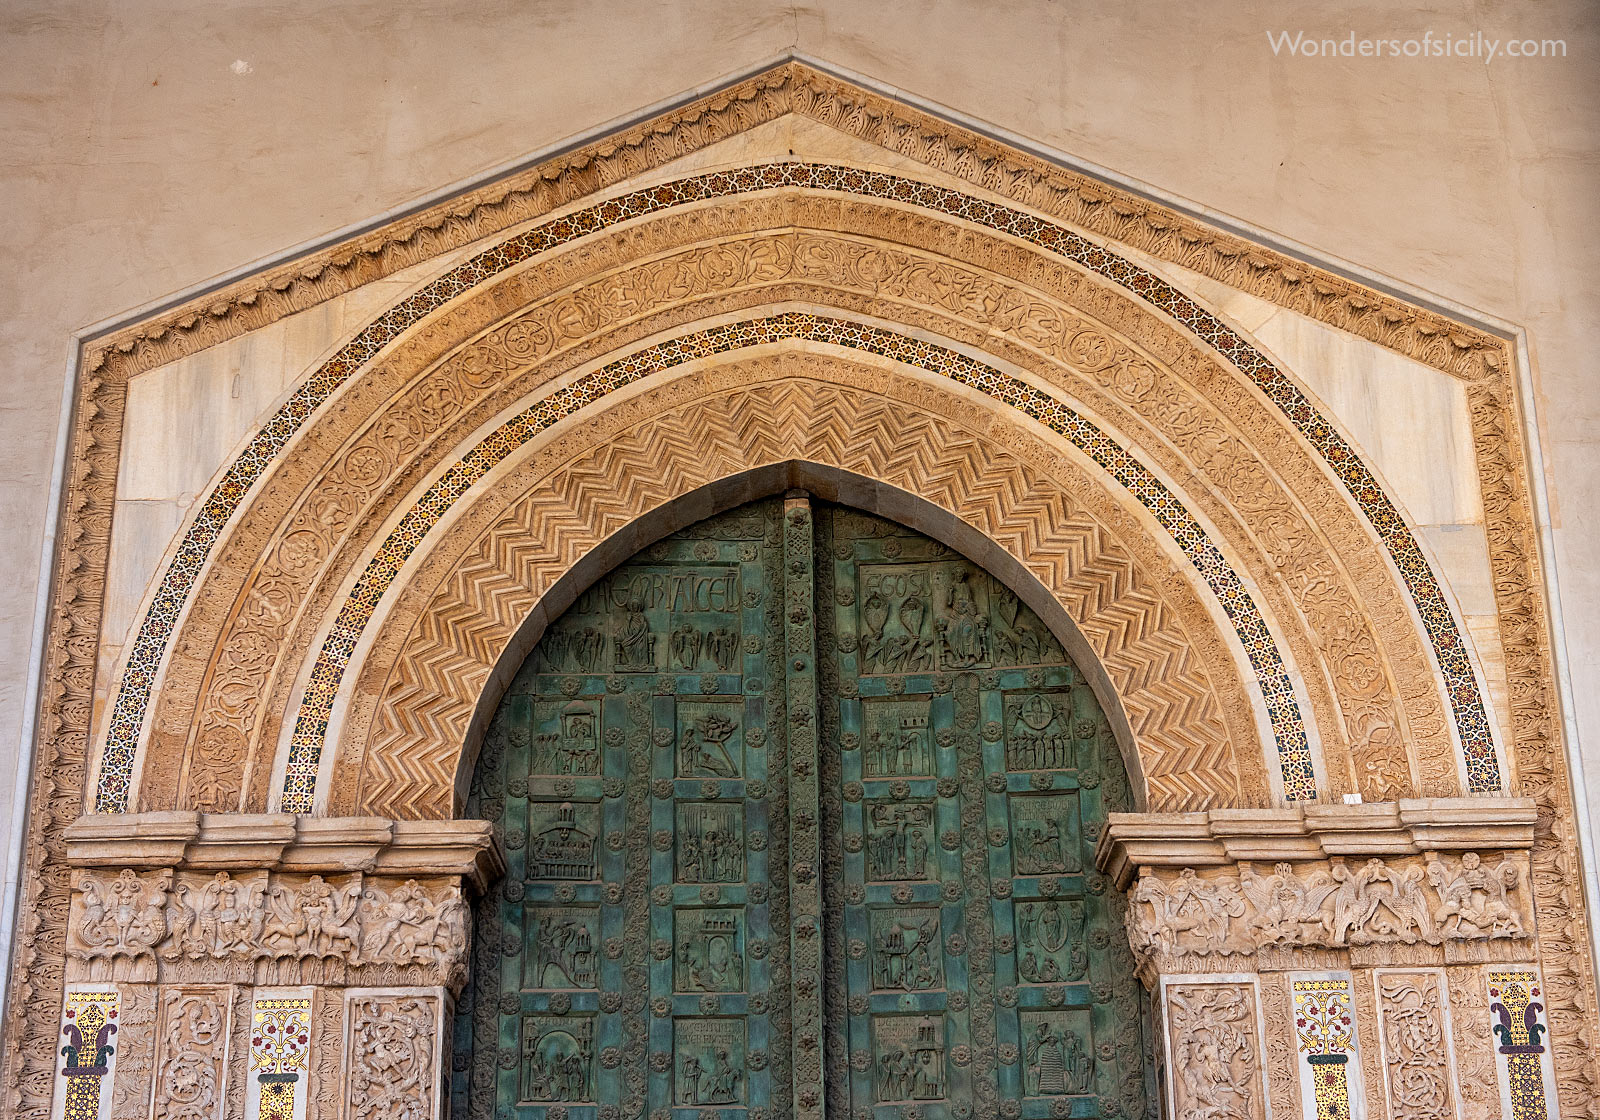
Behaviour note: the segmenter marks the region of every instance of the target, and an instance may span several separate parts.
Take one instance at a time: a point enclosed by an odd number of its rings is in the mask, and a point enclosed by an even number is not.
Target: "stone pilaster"
[[[1243,1027],[1229,1035],[1235,1058],[1221,1064],[1208,1052],[1198,1068],[1200,1045],[1178,1025],[1221,1000],[1241,1015],[1245,991],[1253,995],[1265,1038],[1251,1059],[1274,1116],[1353,1120],[1455,1115],[1459,1095],[1462,1117],[1499,1115],[1498,1106],[1539,1096],[1549,1068],[1531,1035],[1497,1048],[1485,1034],[1494,1010],[1478,993],[1504,989],[1518,1002],[1537,982],[1536,920],[1529,854],[1532,843],[1532,803],[1519,799],[1475,798],[1172,814],[1112,814],[1096,862],[1129,896],[1127,932],[1143,980],[1163,994],[1170,1087],[1178,1107],[1224,1108],[1228,1115],[1255,1116],[1256,1100],[1243,1090]]]
[[[68,858],[75,865],[67,938],[68,999],[62,1015],[64,1037],[86,1036],[60,1074],[55,1115],[80,1120],[206,1120],[219,1116],[256,1116],[266,1108],[291,1120],[335,1120],[376,1115],[434,1120],[442,1115],[442,1053],[454,993],[465,979],[469,918],[466,896],[495,874],[499,858],[484,822],[404,822],[270,817],[241,828],[240,819],[187,812],[84,819],[67,830]]]

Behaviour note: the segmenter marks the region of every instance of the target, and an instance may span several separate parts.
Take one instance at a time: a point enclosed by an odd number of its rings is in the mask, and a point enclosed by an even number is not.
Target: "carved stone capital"
[[[463,982],[470,923],[459,876],[401,880],[355,873],[340,877],[250,870],[236,875],[222,870],[213,874],[164,868],[153,872],[82,870],[75,872],[67,939],[68,975],[83,980],[345,985],[381,981],[457,988]]]
[[[1269,863],[1323,860],[1335,857],[1397,857],[1429,852],[1530,849],[1534,843],[1535,803],[1529,798],[1475,797],[1414,799],[1352,805],[1300,805],[1269,809],[1221,809],[1182,813],[1111,813],[1096,852],[1096,864],[1111,876],[1120,889],[1126,889],[1140,869],[1221,867],[1245,861]]]
[[[1524,958],[1532,954],[1533,914],[1529,898],[1530,868],[1527,853],[1513,850],[1487,855],[1471,852],[1346,861],[1342,856],[1308,865],[1280,862],[1269,870],[1247,861],[1221,868],[1143,869],[1129,896],[1127,926],[1130,944],[1144,967],[1154,973],[1202,969],[1227,961],[1229,967],[1282,968],[1332,962],[1315,957],[1316,951],[1363,955],[1366,946],[1379,946],[1379,958],[1418,957],[1417,963]]]
[[[65,830],[66,862],[75,867],[197,870],[270,870],[326,874],[355,872],[397,876],[457,876],[478,891],[503,870],[503,859],[493,843],[492,826],[483,820],[411,821],[379,818],[313,817],[279,813],[249,814],[162,811],[134,814],[92,814],[80,818]]]

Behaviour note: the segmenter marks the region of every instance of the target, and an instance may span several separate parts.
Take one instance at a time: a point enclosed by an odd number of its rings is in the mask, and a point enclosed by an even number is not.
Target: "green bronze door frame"
[[[1148,1015],[1121,929],[1121,900],[1093,868],[1093,847],[1106,811],[1133,808],[1115,737],[1091,690],[1044,624],[1002,583],[949,548],[901,526],[792,492],[702,521],[651,546],[585,590],[526,658],[485,733],[467,811],[494,820],[507,856],[508,875],[478,907],[472,979],[458,1006],[451,1114],[487,1118],[690,1120],[830,1115],[851,1120],[969,1120],[974,1117],[1152,1115]]]

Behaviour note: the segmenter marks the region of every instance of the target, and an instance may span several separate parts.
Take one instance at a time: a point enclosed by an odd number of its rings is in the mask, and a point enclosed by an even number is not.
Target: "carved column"
[[[1142,979],[1162,998],[1173,1114],[1266,1115],[1321,1120],[1454,1118],[1483,1116],[1554,1117],[1552,1069],[1543,1048],[1530,862],[1534,807],[1526,799],[1476,798],[1175,814],[1112,814],[1096,860],[1129,895],[1127,931]]]
[[[484,822],[401,822],[181,813],[86,817],[67,830],[68,857],[75,867],[68,926],[67,998],[62,1011],[66,1056],[58,1077],[54,1116],[74,1120],[208,1120],[215,1117],[274,1115],[290,1120],[350,1120],[367,1115],[432,1120],[442,1116],[442,1057],[452,999],[465,977],[469,921],[464,891],[480,889],[499,861]]]

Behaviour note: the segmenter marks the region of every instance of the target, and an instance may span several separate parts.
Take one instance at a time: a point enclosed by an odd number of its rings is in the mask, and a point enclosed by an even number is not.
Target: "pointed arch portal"
[[[453,1108],[462,1115],[533,1116],[605,1102],[627,1114],[695,1115],[742,1107],[784,1117],[798,1101],[825,1098],[828,1112],[847,1116],[912,1106],[931,1119],[1002,1115],[1002,1100],[1025,1116],[1146,1114],[1154,1089],[1146,1001],[1121,934],[1125,906],[1092,863],[1109,812],[1131,809],[1131,793],[1111,728],[1083,674],[1015,592],[958,553],[901,526],[792,491],[704,520],[653,544],[582,591],[517,669],[488,727],[466,810],[494,821],[506,840],[507,876],[478,906],[479,956],[458,1013]]]
[[[1450,1052],[1463,1080],[1592,1114],[1594,986],[1510,342],[1471,323],[1397,298],[793,60],[352,240],[131,327],[84,354],[61,531],[4,1063],[6,1108],[30,1116],[176,1108],[156,1072],[177,1063],[226,1090],[226,1107],[305,1120],[396,1113],[438,1120],[450,1094],[468,1116],[581,1120],[832,1115],[961,1120],[1055,1116],[1332,1116],[1356,1097],[1383,1120],[1390,1049],[1433,1028],[1424,1057]],[[1286,365],[1218,309],[1233,292],[1417,363],[1458,393],[1478,472],[1488,607],[1466,616],[1379,469]],[[118,470],[146,444],[125,427],[134,381],[215,346],[260,362],[253,332],[332,299],[356,323],[240,433],[148,572],[128,575]],[[375,313],[369,282],[406,268],[408,290]],[[1489,1016],[1527,1025],[1527,1039],[1492,1047]],[[1346,1026],[1308,1042],[1296,1021]]]

